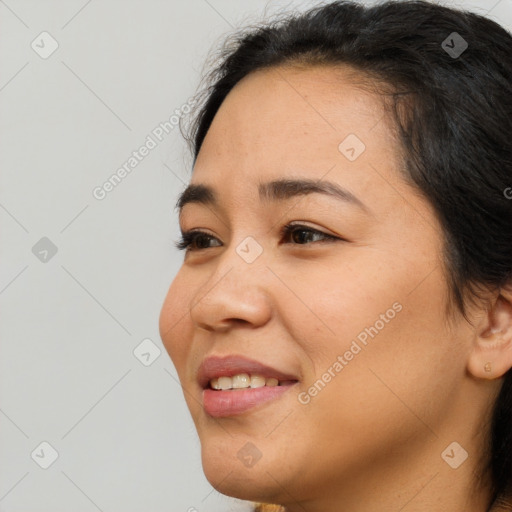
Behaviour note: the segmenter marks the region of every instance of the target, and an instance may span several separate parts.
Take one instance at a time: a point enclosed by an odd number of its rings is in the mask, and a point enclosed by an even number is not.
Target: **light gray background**
[[[0,511],[17,512],[117,512],[210,511],[247,510],[247,505],[217,493],[204,478],[201,467],[199,443],[172,365],[158,335],[158,314],[166,292],[183,258],[171,244],[179,235],[173,204],[190,176],[190,159],[176,127],[102,200],[95,199],[91,191],[102,184],[142,145],[155,128],[184,106],[196,90],[207,51],[234,27],[257,20],[264,13],[313,5],[316,1],[246,0],[102,0],[0,0],[0,228],[2,233],[0,283],[1,330],[0,385]],[[476,10],[512,29],[512,0],[443,2]],[[58,43],[58,49],[45,60],[31,48],[33,40],[41,52],[49,50],[51,41],[39,35],[46,30]],[[32,247],[45,236],[58,248],[53,257],[41,247],[33,253]],[[39,466],[50,461],[51,451],[42,442],[50,443],[59,456],[47,470]],[[143,363],[133,355],[138,344],[147,339],[141,350]]]

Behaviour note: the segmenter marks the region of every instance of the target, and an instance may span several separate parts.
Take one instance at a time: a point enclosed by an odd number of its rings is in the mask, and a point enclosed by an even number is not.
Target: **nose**
[[[266,324],[272,316],[272,304],[267,281],[270,273],[266,267],[262,254],[256,262],[246,263],[233,248],[229,248],[219,259],[219,263],[209,277],[195,294],[190,305],[190,313],[193,324],[198,327],[210,331],[226,331],[235,325],[248,324],[254,327],[259,327]]]

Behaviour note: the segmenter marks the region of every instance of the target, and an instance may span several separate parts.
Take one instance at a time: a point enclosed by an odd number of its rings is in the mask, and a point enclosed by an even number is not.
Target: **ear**
[[[490,308],[480,321],[476,329],[474,342],[468,360],[468,370],[470,374],[478,378],[489,379],[496,379],[502,377],[512,366],[512,283],[500,290],[500,294],[493,301]]]

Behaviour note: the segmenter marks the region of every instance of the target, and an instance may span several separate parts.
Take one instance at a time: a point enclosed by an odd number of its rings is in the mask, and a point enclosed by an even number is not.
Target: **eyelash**
[[[178,250],[184,250],[187,252],[204,250],[212,247],[193,249],[191,248],[198,238],[203,237],[214,239],[214,237],[205,232],[198,230],[192,230],[190,231],[182,232],[181,239],[174,243]],[[320,243],[326,243],[344,239],[342,239],[302,224],[287,224],[281,229],[280,234],[281,238],[289,236],[298,231],[304,231],[315,234],[321,235],[325,239]],[[296,244],[299,245],[310,245],[307,243],[305,244]]]

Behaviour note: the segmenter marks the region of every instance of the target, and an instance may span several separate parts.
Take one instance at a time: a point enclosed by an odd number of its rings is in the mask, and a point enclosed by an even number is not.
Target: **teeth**
[[[280,385],[278,379],[274,378],[266,378],[260,375],[250,375],[246,373],[242,373],[231,377],[223,376],[216,378],[210,379],[210,385],[212,389],[219,390],[241,389],[248,388],[257,388],[265,386],[272,387]]]
[[[221,377],[218,379],[218,383],[219,389],[224,390],[231,389],[232,387],[232,379],[229,377]]]
[[[232,387],[235,389],[245,388],[250,387],[251,381],[251,379],[249,375],[244,373],[245,374],[242,374],[236,375],[231,378],[232,382]]]
[[[253,388],[257,388],[265,386],[266,381],[265,377],[257,375],[253,375],[252,377],[251,375],[251,382],[250,387]]]

